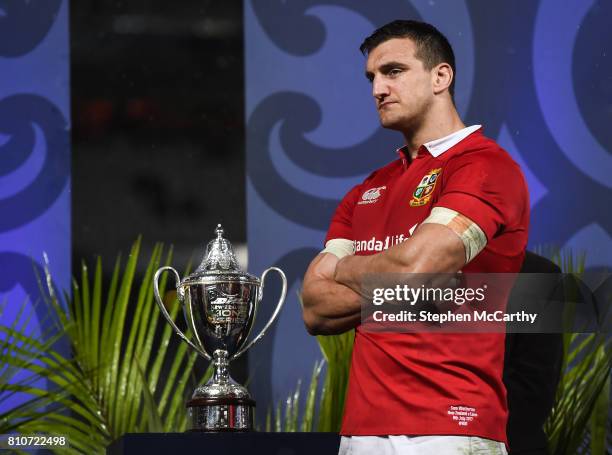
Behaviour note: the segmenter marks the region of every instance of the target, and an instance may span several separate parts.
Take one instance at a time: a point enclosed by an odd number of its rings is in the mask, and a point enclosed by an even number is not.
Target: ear
[[[436,95],[441,93],[449,88],[454,77],[453,71],[451,67],[448,63],[441,63],[433,68],[431,73],[432,75],[432,85],[433,91]]]

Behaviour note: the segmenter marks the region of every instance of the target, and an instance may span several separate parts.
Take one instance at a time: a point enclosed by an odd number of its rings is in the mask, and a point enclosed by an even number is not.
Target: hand
[[[339,283],[349,287],[354,291],[361,294],[362,278],[363,273],[360,273],[361,270],[365,270],[365,264],[369,259],[369,257],[363,256],[346,256],[338,261],[335,268],[335,272],[333,276],[334,280]]]
[[[334,277],[339,260],[334,254],[324,253],[318,255],[311,263],[304,278],[302,292],[302,305],[304,322],[308,331],[311,335],[327,335],[341,333],[358,325],[360,321],[361,303],[361,297],[348,287],[335,281]]]
[[[342,280],[345,274],[346,276],[346,270],[344,270],[344,274],[342,269],[346,269],[346,265],[345,265],[348,259],[352,257],[353,256],[346,256],[343,258],[338,260],[335,266],[333,277],[334,280],[339,283],[344,284]]]
[[[340,261],[336,255],[330,253],[326,253],[321,255],[319,260],[317,261],[316,274],[321,278],[335,280],[335,276],[337,265]]]

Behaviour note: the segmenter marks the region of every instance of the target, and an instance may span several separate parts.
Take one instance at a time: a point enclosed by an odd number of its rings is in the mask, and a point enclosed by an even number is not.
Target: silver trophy
[[[283,305],[287,289],[286,277],[280,268],[271,267],[263,272],[261,279],[240,269],[229,241],[223,237],[223,230],[220,224],[216,229],[216,238],[209,242],[203,259],[196,271],[182,280],[174,268],[166,266],[159,269],[154,276],[154,292],[156,301],[164,316],[177,334],[202,356],[214,363],[213,377],[204,385],[196,389],[187,404],[191,422],[191,431],[248,431],[253,429],[253,410],[255,403],[246,388],[234,381],[229,375],[229,362],[239,357],[262,338],[277,317]],[[263,294],[265,278],[270,271],[277,271],[283,280],[280,298],[270,319],[257,336],[247,343]],[[195,338],[191,341],[176,325],[163,304],[159,291],[158,281],[161,273],[167,270],[173,272],[176,282],[177,296],[183,310],[187,325]]]

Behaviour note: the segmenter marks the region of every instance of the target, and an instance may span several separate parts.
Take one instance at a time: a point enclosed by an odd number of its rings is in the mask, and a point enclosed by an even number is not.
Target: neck
[[[443,105],[439,106],[434,106],[430,109],[422,120],[419,125],[402,131],[407,146],[410,151],[412,159],[416,157],[419,147],[425,143],[447,136],[466,127],[465,126],[453,105]]]

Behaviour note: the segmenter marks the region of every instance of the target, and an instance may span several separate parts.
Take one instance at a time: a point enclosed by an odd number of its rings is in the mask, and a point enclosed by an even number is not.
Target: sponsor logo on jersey
[[[413,193],[412,198],[409,202],[410,206],[415,207],[419,207],[425,205],[430,201],[439,176],[443,168],[431,169],[421,180],[419,184]]]
[[[409,233],[407,237],[404,234],[390,235],[381,240],[376,237],[373,237],[367,240],[355,240],[353,241],[355,252],[368,251],[375,251],[380,252],[405,241],[412,235],[418,224],[418,223],[409,229]]]
[[[400,234],[396,235],[387,236],[382,240],[380,240],[375,237],[373,237],[367,240],[355,240],[353,241],[355,249],[355,252],[368,251],[375,251],[379,252],[387,249],[404,241],[410,238],[403,235],[405,234]]]
[[[380,186],[382,187],[377,187],[366,190],[363,194],[358,204],[371,204],[377,202],[381,196],[381,192],[386,189],[386,186]]]

